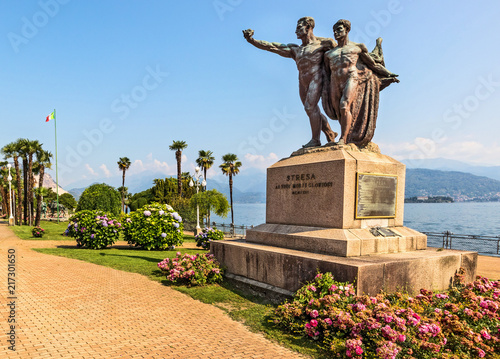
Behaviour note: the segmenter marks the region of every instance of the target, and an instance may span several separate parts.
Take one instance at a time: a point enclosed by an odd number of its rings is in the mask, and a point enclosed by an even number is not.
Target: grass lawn
[[[21,239],[36,240],[67,240],[72,238],[63,236],[63,232],[67,229],[68,222],[61,222],[43,221],[43,219],[40,223],[40,227],[44,229],[46,234],[41,238],[34,238],[31,233],[33,226],[15,226],[11,227],[16,235]]]
[[[242,322],[255,332],[261,332],[269,338],[297,351],[315,358],[323,358],[319,348],[309,341],[283,332],[275,327],[270,321],[270,313],[274,310],[274,306],[265,303],[259,298],[245,295],[227,283],[219,285],[210,285],[199,287],[172,286],[172,288],[177,290],[205,303],[212,304],[225,311],[235,320]],[[123,249],[115,248],[99,250],[68,248],[40,248],[34,250],[41,253],[77,259],[120,270],[142,274],[152,280],[167,284],[165,276],[157,267],[157,263],[166,258],[171,258],[175,257],[177,250],[171,251],[151,251],[132,249]],[[193,254],[202,252],[198,249],[186,249],[180,248],[179,252]]]
[[[26,240],[74,240],[73,238],[62,235],[67,228],[69,222],[65,222],[43,221],[43,219],[40,223],[40,227],[45,230],[45,235],[41,238],[34,238],[31,233],[33,226],[15,226],[11,227],[16,235],[21,239]],[[184,242],[195,242],[194,236],[190,235],[184,235]],[[123,240],[122,235],[120,235],[120,239]]]

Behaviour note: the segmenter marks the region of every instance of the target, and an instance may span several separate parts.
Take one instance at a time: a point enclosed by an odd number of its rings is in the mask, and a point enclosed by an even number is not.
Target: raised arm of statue
[[[383,77],[396,77],[399,76],[393,73],[392,73],[385,68],[382,64],[376,63],[372,57],[368,52],[368,50],[364,44],[358,44],[359,48],[361,49],[360,58],[365,65],[377,74]]]
[[[298,48],[298,45],[292,44],[283,44],[275,42],[269,42],[261,40],[257,40],[253,38],[254,30],[249,29],[243,30],[243,34],[246,40],[251,44],[260,49],[272,52],[284,57],[295,58],[294,48]]]

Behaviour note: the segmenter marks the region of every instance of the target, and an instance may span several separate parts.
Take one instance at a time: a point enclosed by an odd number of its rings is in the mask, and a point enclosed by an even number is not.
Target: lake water
[[[475,235],[500,236],[500,202],[487,202],[481,203],[469,202],[467,203],[425,203],[417,204],[409,203],[405,205],[404,225],[421,232],[442,232],[449,231],[455,234]],[[236,203],[234,207],[235,224],[249,226],[265,223],[265,203],[240,204]],[[474,242],[470,240],[459,241],[455,240],[451,248],[473,250],[489,254],[496,252],[496,243],[480,241]],[[227,224],[231,222],[230,215],[226,219],[212,216],[211,221]],[[429,237],[428,242],[429,246],[441,246],[442,240]],[[482,247],[485,243],[491,248],[487,249]]]

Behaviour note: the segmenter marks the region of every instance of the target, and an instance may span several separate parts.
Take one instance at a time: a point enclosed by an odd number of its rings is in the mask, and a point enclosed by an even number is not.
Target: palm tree
[[[29,219],[29,226],[33,225],[33,216],[34,212],[33,203],[34,203],[33,196],[34,179],[33,172],[33,157],[37,151],[41,150],[41,145],[38,140],[21,139],[19,144],[20,146],[21,153],[23,157],[23,167],[26,163],[27,167],[25,170],[24,178],[25,182],[25,193],[24,200],[25,206],[24,210],[25,214],[25,224],[27,219]]]
[[[173,144],[169,146],[169,149],[175,151],[175,153],[177,164],[177,169],[178,191],[178,196],[182,198],[182,173],[181,168],[182,150],[186,148],[188,146],[186,142],[184,141],[173,141]]]
[[[202,168],[204,174],[204,178],[206,181],[207,177],[207,170],[212,167],[213,164],[215,159],[212,155],[213,155],[213,152],[208,150],[207,151],[203,150],[199,150],[199,156],[196,162],[200,168]],[[210,207],[207,213],[206,214],[207,222],[207,226],[209,226],[210,211]],[[206,184],[203,190],[207,191],[206,190]]]
[[[51,153],[40,148],[36,153],[38,166],[39,166],[39,179],[38,188],[41,189],[43,188],[43,184],[45,171],[45,168],[51,168],[51,163],[52,153]],[[37,205],[36,215],[35,220],[35,227],[40,225],[42,206],[43,196],[42,197],[43,191],[39,190],[36,195]]]
[[[20,140],[5,145],[2,149],[5,159],[12,158],[14,163],[16,181],[17,185],[17,206],[15,213],[16,213],[16,224],[21,226],[22,201],[21,203],[22,190],[22,186],[21,175],[19,165],[19,161],[20,153],[18,144]],[[13,207],[16,203],[13,199]]]
[[[127,157],[123,157],[118,159],[120,160],[117,162],[119,170],[123,171],[122,172],[122,188],[121,192],[122,208],[122,212],[124,212],[125,198],[125,190],[124,192],[125,186],[124,187],[125,181],[125,175],[126,171],[130,168],[131,162],[129,158]]]
[[[213,164],[215,159],[212,155],[213,155],[213,152],[208,150],[209,151],[200,150],[199,152],[199,156],[195,163],[199,164],[197,165],[203,170],[204,176],[205,181],[207,177],[207,170],[212,167]]]
[[[238,174],[240,170],[238,169],[243,165],[238,159],[236,155],[231,153],[222,156],[223,163],[219,166],[225,175],[229,176],[230,201],[231,213],[231,227],[234,232],[234,223],[233,202],[233,176]]]

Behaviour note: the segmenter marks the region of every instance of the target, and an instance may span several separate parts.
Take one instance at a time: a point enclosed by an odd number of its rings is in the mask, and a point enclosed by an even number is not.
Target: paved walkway
[[[2,316],[0,327],[0,358],[181,358],[305,358],[267,340],[261,335],[249,332],[243,325],[230,319],[221,309],[200,302],[138,274],[124,272],[72,259],[41,254],[29,249],[36,247],[53,247],[64,244],[60,241],[23,241],[14,236],[6,224],[0,224],[0,304]],[[7,261],[8,249],[16,249],[16,352],[8,350],[8,328]],[[478,273],[493,279],[500,279],[500,258],[479,256]]]
[[[53,241],[23,241],[14,236],[6,224],[0,224],[0,306],[1,310],[0,339],[0,358],[187,358],[305,358],[265,339],[262,335],[250,332],[245,326],[232,320],[221,310],[211,305],[204,304],[159,283],[138,274],[130,273],[76,260],[37,253],[29,249],[36,246],[50,247],[62,243]],[[9,249],[16,249],[16,352],[8,351],[8,318],[9,314],[7,294],[7,253]]]

